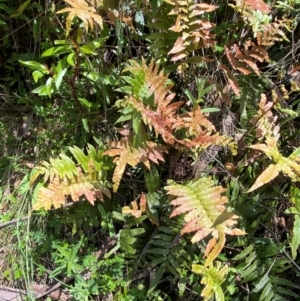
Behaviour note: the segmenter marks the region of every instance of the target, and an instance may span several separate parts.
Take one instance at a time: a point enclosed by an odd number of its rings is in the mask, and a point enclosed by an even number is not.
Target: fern
[[[191,0],[186,0],[184,1],[165,1],[158,11],[155,17],[155,23],[149,26],[157,30],[157,32],[152,33],[148,38],[155,41],[150,47],[151,50],[155,51],[155,58],[162,58],[167,55],[171,56],[171,61],[176,62],[180,62],[176,65],[179,71],[183,71],[187,68],[188,64],[193,64],[211,60],[204,56],[189,56],[197,50],[215,46],[215,35],[211,32],[215,25],[208,20],[198,17],[201,15],[214,11],[217,7],[213,5],[203,3],[201,4],[195,4],[195,2]],[[165,62],[160,60],[160,64]]]
[[[175,281],[181,278],[182,284],[188,281],[182,277],[184,270],[189,268],[189,262],[194,259],[196,251],[196,246],[193,246],[188,242],[180,238],[178,234],[180,227],[180,223],[175,220],[171,220],[164,216],[161,220],[161,226],[157,227],[152,234],[142,252],[140,260],[137,264],[144,269],[145,267],[153,273],[153,276],[150,280],[148,295],[152,292],[159,283],[164,273],[170,273]]]
[[[185,214],[184,218],[185,224],[181,230],[181,234],[196,232],[191,240],[194,243],[199,241],[212,234],[212,236],[207,245],[204,256],[206,256],[205,267],[210,265],[213,261],[220,253],[225,243],[225,234],[234,235],[241,235],[245,234],[241,229],[231,229],[237,222],[238,216],[226,210],[224,204],[227,203],[227,198],[221,195],[225,190],[220,186],[214,187],[213,179],[207,178],[203,178],[191,181],[184,184],[178,184],[173,181],[169,181],[169,185],[165,187],[169,194],[176,198],[170,202],[176,207],[172,213],[171,217],[182,214]]]
[[[195,106],[190,112],[183,114],[178,114],[177,111],[181,108],[182,102],[177,101],[173,102],[175,94],[170,91],[173,85],[169,82],[168,77],[164,75],[163,70],[159,72],[159,65],[152,60],[148,67],[144,59],[141,64],[132,60],[124,71],[128,71],[132,74],[132,78],[127,76],[123,78],[132,86],[126,86],[121,89],[131,95],[118,102],[118,106],[123,109],[123,116],[117,121],[133,120],[133,127],[135,134],[141,137],[145,136],[140,129],[141,118],[145,125],[157,135],[161,135],[165,143],[172,145],[176,145],[176,143],[195,149],[205,148],[213,144],[220,145],[228,144],[233,146],[228,138],[219,135],[218,133],[214,134],[215,128],[211,122],[203,115],[199,106]],[[176,138],[176,131],[184,132],[183,139]]]
[[[265,138],[265,143],[249,146],[249,148],[260,151],[264,153],[271,159],[276,163],[268,166],[260,175],[252,186],[247,192],[251,192],[268,183],[276,177],[281,172],[295,182],[300,180],[300,148],[295,149],[293,153],[288,157],[284,157],[280,152],[277,145],[280,135],[280,127],[275,125],[276,119],[273,115],[271,111],[273,104],[271,103],[266,103],[266,96],[262,95],[260,103],[260,108],[258,114],[254,118],[254,122],[257,122],[258,133],[257,135],[260,139]]]
[[[193,264],[192,266],[192,270],[194,273],[198,273],[202,274],[202,277],[201,284],[205,285],[205,287],[200,295],[205,298],[203,299],[206,300],[211,300],[214,296],[215,300],[217,300],[221,301],[225,301],[225,297],[221,286],[222,284],[226,279],[225,277],[228,272],[228,267],[225,263],[222,267],[221,262],[216,262],[216,266],[210,265],[209,267],[205,268],[202,266],[197,264]]]
[[[285,157],[281,155],[280,151],[278,150],[277,143],[275,138],[268,137],[266,140],[266,144],[258,144],[250,146],[250,148],[264,152],[268,157],[272,159],[275,163],[268,166],[260,175],[252,186],[247,192],[251,192],[268,183],[276,177],[281,171],[285,175],[287,175],[293,182],[300,181],[300,148],[297,148],[289,157]]]
[[[233,69],[240,72],[244,75],[248,75],[254,72],[256,75],[260,76],[260,72],[256,62],[269,62],[269,58],[268,54],[264,48],[250,41],[247,41],[244,46],[242,51],[236,44],[230,49],[225,46],[225,53],[228,60],[230,64]],[[240,95],[240,89],[234,74],[230,70],[227,66],[221,64],[220,67],[225,73],[231,87],[236,95]]]
[[[104,152],[104,154],[113,157],[115,157],[114,161],[116,165],[113,176],[113,191],[116,192],[117,191],[123,174],[126,166],[128,164],[133,167],[139,163],[143,163],[150,170],[150,160],[155,163],[157,163],[160,161],[164,161],[163,154],[165,148],[159,145],[154,142],[149,141],[142,143],[138,147],[134,147],[132,135],[128,134],[119,141],[111,142],[110,145],[111,149]]]
[[[64,0],[66,3],[70,5],[70,7],[65,8],[58,11],[57,10],[57,14],[68,12],[68,15],[66,19],[66,36],[68,36],[70,31],[72,22],[75,17],[77,17],[82,20],[86,31],[88,32],[89,26],[93,31],[94,27],[94,22],[98,23],[102,29],[103,25],[103,21],[102,17],[98,14],[95,8],[95,7],[90,5],[92,1],[80,0]]]
[[[110,184],[106,179],[106,171],[108,167],[107,163],[103,157],[103,150],[96,151],[94,147],[89,145],[87,149],[87,156],[77,147],[69,148],[79,165],[78,167],[72,159],[64,154],[61,154],[57,159],[50,159],[50,163],[44,162],[39,166],[34,169],[30,181],[32,186],[36,180],[40,175],[44,175],[43,182],[44,186],[37,186],[36,197],[34,201],[33,210],[37,210],[41,208],[48,210],[52,207],[57,208],[65,204],[67,195],[71,197],[72,201],[78,201],[80,197],[84,195],[87,200],[93,205],[96,199],[104,200],[104,195],[110,198],[110,192],[109,190]]]
[[[147,203],[145,194],[143,193],[140,198],[140,210],[136,201],[131,202],[132,209],[128,206],[123,207],[122,209],[122,213],[125,214],[130,214],[137,218],[142,216],[142,215],[146,210]]]
[[[270,13],[271,10],[269,5],[267,5],[264,1],[260,0],[235,0],[236,4],[237,5],[230,5],[233,7],[237,10],[242,12],[244,11],[248,11],[252,12],[254,10],[258,10],[266,14]]]
[[[299,286],[286,279],[281,278],[284,273],[284,271],[290,268],[290,262],[284,258],[278,255],[280,252],[280,246],[270,239],[260,240],[262,239],[258,239],[254,241],[238,255],[231,260],[239,263],[235,268],[238,272],[241,283],[249,287],[251,293],[255,300],[265,301],[282,300],[288,300],[292,297],[297,299],[298,295],[291,290],[299,289]],[[285,299],[286,295],[288,299]]]
[[[256,34],[258,45],[265,46],[271,46],[275,44],[276,42],[285,40],[289,42],[289,41],[283,29],[290,31],[291,31],[289,27],[289,23],[291,23],[291,20],[285,19],[281,20],[277,20],[277,21],[267,25],[263,27],[261,31]]]
[[[217,8],[216,6],[204,3],[198,4],[191,0],[187,0],[185,1],[165,1],[174,6],[168,15],[176,15],[176,22],[169,30],[180,33],[180,35],[177,39],[173,47],[168,54],[172,56],[171,61],[177,61],[187,57],[191,52],[202,48],[214,47],[215,41],[214,42],[215,35],[210,32],[216,25],[207,20],[199,18],[200,15],[213,11]]]

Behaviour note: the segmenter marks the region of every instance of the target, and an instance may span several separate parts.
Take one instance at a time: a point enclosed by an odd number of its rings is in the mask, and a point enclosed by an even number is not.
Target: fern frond
[[[261,99],[259,105],[259,109],[256,115],[252,118],[251,123],[257,125],[256,136],[259,140],[261,140],[267,137],[273,137],[277,140],[279,139],[279,135],[274,133],[280,132],[276,128],[276,120],[277,118],[273,116],[272,109],[274,105],[272,102],[267,102],[266,96],[265,94],[261,94]]]
[[[172,1],[168,2],[175,7],[170,11],[169,15],[177,15],[175,25],[168,29],[175,32],[181,34],[177,39],[172,49],[167,53],[172,56],[171,61],[175,62],[181,60],[185,58],[193,51],[203,48],[214,47],[215,41],[214,42],[215,35],[210,32],[216,25],[207,20],[199,18],[199,16],[204,14],[215,10],[218,7],[216,6],[204,3],[197,4],[193,1],[185,0],[187,1]]]
[[[266,144],[260,144],[249,146],[250,148],[262,151],[277,164],[272,164],[258,177],[253,185],[247,192],[251,192],[260,187],[268,183],[272,180],[281,172],[289,177],[293,181],[300,181],[300,165],[299,154],[294,152],[288,157],[282,156],[279,151],[277,145],[277,140],[273,137],[266,137]]]
[[[225,53],[228,60],[233,70],[238,71],[245,75],[250,75],[248,74],[254,73],[260,77],[260,71],[257,65],[257,61],[262,62],[269,62],[269,58],[268,54],[265,49],[261,46],[257,45],[251,41],[247,41],[244,45],[244,49],[240,49],[236,44],[231,47],[231,49],[225,46]],[[224,64],[220,64],[220,68],[224,71],[230,85],[235,94],[239,96],[240,90],[236,79],[233,73]]]
[[[169,194],[176,198],[170,202],[176,207],[173,211],[170,217],[182,214],[185,214],[184,218],[185,224],[181,230],[181,234],[193,232],[196,232],[192,238],[192,243],[198,242],[210,234],[214,237],[209,242],[205,254],[207,258],[205,265],[209,265],[219,254],[225,243],[225,234],[236,235],[241,235],[245,233],[238,229],[231,229],[237,222],[238,217],[232,213],[227,211],[224,205],[228,201],[226,197],[221,195],[225,190],[220,186],[215,187],[212,179],[208,178],[201,178],[201,179],[190,181],[184,184],[178,184],[173,181],[169,181],[169,185],[165,187]]]
[[[136,201],[131,202],[132,209],[128,206],[124,206],[122,209],[122,213],[125,214],[130,214],[134,216],[135,217],[141,217],[142,213],[144,213],[146,210],[147,203],[145,194],[143,192],[140,198],[140,209]]]
[[[285,20],[277,20],[277,21],[267,25],[262,28],[264,29],[256,33],[258,45],[265,46],[270,46],[274,45],[277,41],[282,41],[284,40],[289,42],[289,41],[284,32],[282,29],[286,29],[289,30],[288,24],[292,20],[288,20],[284,19]]]
[[[234,7],[239,10],[244,11],[244,10],[249,11],[258,10],[266,14],[270,13],[271,9],[269,5],[267,5],[264,1],[260,0],[235,0],[236,4]]]
[[[204,297],[204,300],[211,300],[214,296],[215,300],[221,301],[225,301],[225,297],[221,285],[226,280],[225,276],[227,275],[229,269],[226,264],[222,266],[221,262],[216,262],[216,266],[212,265],[206,268],[200,265],[196,264],[192,264],[192,271],[195,273],[201,274],[202,276],[201,284],[205,286],[201,294],[202,297]]]
[[[80,0],[64,0],[70,7],[65,8],[58,11],[57,10],[57,14],[68,12],[68,15],[66,21],[66,36],[68,36],[70,31],[71,25],[74,18],[77,17],[82,20],[86,31],[88,31],[89,27],[93,30],[94,28],[94,22],[98,23],[102,29],[103,25],[103,20],[101,16],[99,15],[94,7],[90,5],[90,1]]]
[[[50,210],[52,206],[56,209],[62,206],[66,203],[66,197],[69,195],[74,202],[78,201],[81,196],[85,196],[86,200],[93,204],[97,198],[103,201],[104,199],[103,193],[108,197],[110,197],[110,191],[103,182],[99,181],[91,181],[89,177],[83,175],[83,174],[79,167],[78,170],[79,176],[74,176],[71,180],[65,177],[61,178],[57,176],[45,187],[41,187],[38,192],[36,199],[34,201],[33,210],[38,210],[42,208],[46,210]]]
[[[172,61],[176,63],[179,71],[181,72],[185,70],[189,64],[199,63],[208,60],[205,56],[199,55],[195,55],[195,51],[205,48],[213,47],[215,44],[215,35],[211,32],[215,26],[215,24],[201,17],[201,15],[214,11],[217,7],[213,5],[203,3],[199,4],[195,4],[195,1],[189,0],[183,1],[165,1],[160,7],[155,17],[154,23],[148,26],[156,31],[147,38],[155,42],[149,47],[154,53],[156,59],[162,59],[161,63],[165,62],[166,55],[170,56]],[[189,56],[193,53],[193,57]]]
[[[245,44],[243,51],[235,44],[230,51],[225,45],[225,53],[233,69],[237,70],[246,75],[251,74],[249,73],[255,72],[259,77],[260,73],[258,66],[256,65],[256,61],[262,62],[266,61],[267,62],[269,61],[269,57],[265,49],[260,46],[256,45],[253,42],[249,41]]]
[[[127,164],[134,167],[139,163],[143,163],[147,169],[150,169],[150,160],[155,163],[158,163],[158,161],[164,161],[163,157],[164,147],[159,145],[154,142],[146,142],[142,144],[137,148],[134,147],[132,135],[123,137],[120,141],[115,141],[110,143],[111,149],[104,152],[104,154],[113,157],[115,157],[114,161],[116,165],[113,176],[113,191],[116,192],[118,188],[126,166]]]
[[[238,272],[242,283],[252,286],[251,293],[253,296],[254,300],[268,301],[275,300],[288,300],[285,298],[297,300],[298,295],[295,290],[299,290],[299,286],[287,279],[281,278],[284,271],[290,268],[291,263],[283,257],[278,257],[278,254],[282,248],[275,240],[271,239],[266,241],[262,244],[259,240],[252,241],[250,245],[239,254],[231,259],[235,262],[241,262],[235,267]]]
[[[31,177],[30,182],[32,185],[40,175],[44,175],[43,183],[46,187],[40,187],[37,192],[36,198],[34,201],[33,210],[37,210],[41,208],[48,210],[52,207],[57,208],[64,205],[68,196],[75,202],[79,200],[81,196],[84,196],[92,205],[97,198],[103,201],[105,195],[110,198],[110,192],[109,190],[110,184],[106,179],[106,174],[107,164],[102,156],[103,152],[102,150],[97,151],[90,144],[87,149],[87,156],[77,147],[70,148],[71,153],[73,154],[77,162],[77,164],[69,157],[64,154],[60,154],[58,158],[51,158],[49,163],[44,161],[41,166],[36,167]]]

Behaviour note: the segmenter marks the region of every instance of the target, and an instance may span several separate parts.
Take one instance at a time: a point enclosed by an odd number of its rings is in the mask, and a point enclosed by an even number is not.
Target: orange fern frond
[[[58,208],[66,203],[66,197],[75,202],[83,196],[93,205],[96,199],[103,201],[105,195],[110,198],[110,192],[108,188],[112,185],[106,179],[106,174],[107,166],[103,159],[103,149],[96,150],[93,146],[88,145],[85,153],[77,147],[69,147],[70,151],[77,162],[77,164],[69,157],[62,153],[56,158],[50,158],[49,162],[44,161],[41,165],[34,168],[30,181],[31,187],[39,176],[44,176],[43,183],[41,183],[45,186],[37,185],[34,195],[35,195],[33,210],[37,210],[41,208],[48,210],[52,207]]]
[[[268,183],[278,176],[280,169],[281,168],[277,165],[271,164],[261,173],[252,186],[247,192],[251,192]]]
[[[50,210],[53,205],[54,208],[58,208],[62,206],[66,203],[66,197],[70,196],[73,202],[78,201],[83,195],[92,205],[97,198],[103,201],[105,195],[110,198],[111,197],[109,189],[105,186],[103,182],[99,181],[92,181],[88,175],[84,175],[81,168],[77,167],[78,171],[78,176],[75,176],[71,179],[66,177],[60,178],[59,175],[55,175],[54,177],[46,187],[41,187],[38,191],[36,198],[34,201],[33,210],[38,210],[42,208],[46,210]]]
[[[240,89],[236,79],[234,77],[232,73],[229,69],[228,67],[221,63],[220,66],[220,67],[224,72],[226,76],[228,81],[231,88],[237,96],[240,96]]]
[[[215,127],[203,114],[199,106],[198,106],[196,107],[195,107],[190,111],[186,113],[182,114],[179,115],[177,121],[175,122],[173,127],[177,129],[186,128],[189,136],[196,136],[206,130],[208,134],[212,133],[212,132],[216,131]]]
[[[164,161],[163,154],[166,150],[166,148],[157,144],[154,142],[144,142],[136,149],[133,144],[132,134],[124,137],[119,141],[115,141],[110,143],[111,149],[104,152],[104,155],[115,157],[114,161],[116,165],[113,176],[113,191],[116,192],[117,191],[122,177],[127,164],[134,167],[139,163],[143,163],[150,170],[150,160],[157,164],[159,160],[160,161]]]
[[[258,45],[265,46],[270,46],[274,45],[277,41],[281,41],[286,40],[284,41],[289,41],[284,32],[283,29],[290,30],[288,25],[291,20],[287,20],[286,19],[282,20],[277,20],[274,22],[264,26],[262,31],[256,33],[257,41]]]
[[[225,190],[220,186],[214,186],[213,180],[209,178],[201,178],[197,180],[190,181],[184,184],[178,184],[173,181],[169,181],[169,185],[165,188],[168,192],[168,194],[176,198],[170,202],[175,208],[170,217],[182,214],[185,214],[184,218],[185,224],[181,230],[181,234],[187,233],[196,232],[192,238],[193,243],[200,241],[209,235],[212,235],[212,239],[208,242],[205,254],[207,258],[205,265],[209,265],[219,254],[225,243],[225,234],[236,235],[241,235],[245,233],[241,230],[232,228],[237,222],[238,217],[232,213],[227,211],[224,205],[228,201],[226,197],[221,195]]]
[[[238,8],[242,10],[246,10],[250,11],[257,10],[261,11],[263,13],[267,14],[271,12],[271,10],[270,6],[265,3],[264,1],[260,0],[235,0],[236,4],[236,8]]]
[[[59,14],[67,12],[68,14],[66,21],[66,33],[67,37],[70,31],[71,25],[74,18],[77,17],[82,20],[86,31],[88,31],[89,26],[93,31],[94,26],[94,22],[98,23],[102,29],[103,25],[103,21],[102,17],[98,14],[95,8],[95,7],[89,5],[90,1],[86,2],[85,0],[64,0],[66,3],[70,5],[70,7],[65,8],[58,11],[57,14]]]
[[[168,14],[177,16],[175,23],[169,30],[182,34],[177,39],[172,49],[167,53],[172,56],[171,61],[175,62],[186,58],[191,52],[201,48],[213,47],[215,44],[215,35],[211,31],[216,25],[207,20],[199,18],[200,15],[214,11],[218,7],[205,3],[195,4],[195,2],[186,0],[187,1],[167,1],[175,7]]]

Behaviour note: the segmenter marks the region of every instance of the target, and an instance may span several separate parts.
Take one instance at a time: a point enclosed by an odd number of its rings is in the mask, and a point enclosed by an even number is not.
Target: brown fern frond
[[[284,40],[289,42],[288,37],[287,39],[286,35],[282,29],[285,29],[290,30],[288,24],[290,20],[278,20],[274,22],[263,27],[262,31],[258,32],[256,38],[257,36],[257,41],[258,45],[263,46],[270,46],[274,45],[277,41],[282,41]]]
[[[221,63],[220,66],[220,67],[224,72],[226,76],[230,86],[234,92],[237,96],[240,96],[240,89],[236,79],[235,79],[233,74],[232,73],[229,69],[228,67]]]
[[[57,10],[57,14],[59,14],[67,12],[68,14],[66,21],[66,36],[68,36],[70,31],[72,22],[75,17],[77,17],[82,20],[86,31],[88,31],[89,27],[93,30],[94,28],[94,22],[98,23],[102,29],[103,25],[103,21],[102,17],[98,14],[94,6],[89,5],[89,0],[88,2],[84,0],[64,0],[70,7],[65,8],[58,11]]]
[[[257,45],[250,41],[247,41],[244,46],[243,50],[239,49],[241,48],[235,44],[231,49],[225,46],[225,53],[228,60],[233,70],[236,70],[240,72],[245,75],[248,75],[254,72],[256,74],[260,77],[260,72],[259,68],[256,63],[256,61],[263,62],[269,62],[269,57],[265,49],[261,46]],[[230,69],[223,64],[220,64],[220,68],[224,71],[230,85],[230,86],[236,95],[239,95],[240,93],[239,87],[234,75],[230,70]]]
[[[277,118],[273,116],[272,109],[274,105],[272,102],[267,102],[266,96],[265,94],[261,94],[261,99],[259,105],[259,109],[256,115],[252,118],[251,122],[252,124],[256,124],[256,137],[260,140],[261,140],[267,137],[270,137],[275,136],[273,135],[279,131],[274,129],[276,129],[276,122]],[[277,140],[279,137],[277,134],[275,137]]]
[[[266,102],[266,96],[262,94],[258,113],[255,117],[254,120],[257,124],[260,139],[265,139],[265,143],[262,143],[249,146],[249,148],[260,151],[267,155],[271,159],[273,160],[275,164],[271,164],[261,173],[252,186],[247,192],[251,192],[268,183],[274,179],[281,172],[295,182],[300,180],[300,152],[298,148],[288,157],[284,157],[279,151],[277,143],[279,139],[280,135],[280,127],[277,125],[275,125],[276,119],[276,115],[274,118],[271,109],[274,103]]]

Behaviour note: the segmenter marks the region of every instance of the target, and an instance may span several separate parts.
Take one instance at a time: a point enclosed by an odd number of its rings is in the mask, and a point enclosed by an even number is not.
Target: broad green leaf
[[[93,50],[96,48],[92,47],[92,45],[84,45],[80,47],[80,50],[85,54],[91,54],[96,55],[97,53]]]
[[[55,75],[54,80],[55,78],[55,85],[58,90],[62,82],[63,78],[66,73],[68,69],[63,67],[63,65],[62,61],[59,61],[59,62],[56,68],[55,69],[55,73],[56,71]]]
[[[88,109],[92,107],[92,103],[87,100],[88,99],[82,98],[78,98],[79,101]]]
[[[33,90],[32,89],[32,93],[38,94],[40,96],[46,96],[47,94],[47,86],[45,85],[41,85],[43,86],[40,86],[36,88]]]
[[[38,70],[43,73],[48,74],[49,72],[46,67],[38,62],[34,61],[25,61],[19,60],[20,63],[25,66],[33,70]]]
[[[43,52],[41,56],[42,58],[45,57],[49,57],[65,53],[70,51],[70,46],[60,46],[56,47],[52,47]],[[73,51],[72,54],[74,54]]]
[[[129,235],[135,236],[145,233],[145,229],[143,228],[138,228],[134,229],[128,230],[130,232]]]
[[[82,121],[84,129],[88,134],[90,132],[89,127],[88,119],[86,118],[82,118]]]
[[[67,60],[68,64],[74,67],[75,65],[75,53],[71,52],[73,53],[71,53],[67,56]]]
[[[51,95],[53,91],[52,87],[53,79],[51,76],[46,82],[46,90],[47,94],[51,99]]]
[[[92,45],[91,48],[96,49],[103,45],[103,44],[107,39],[109,37],[101,37],[103,38],[98,38],[92,41],[88,44],[86,45]]]
[[[44,77],[45,73],[38,71],[40,70],[36,70],[34,71],[33,71],[32,75],[35,82],[36,84],[40,78]]]

